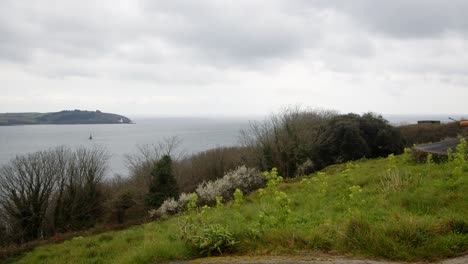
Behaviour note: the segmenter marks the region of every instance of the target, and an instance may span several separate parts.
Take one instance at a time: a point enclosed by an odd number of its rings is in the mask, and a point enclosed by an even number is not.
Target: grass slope
[[[157,261],[192,258],[199,256],[196,250],[185,243],[181,238],[180,228],[184,222],[203,223],[208,226],[218,224],[226,226],[238,242],[228,253],[255,255],[272,254],[293,254],[303,252],[318,251],[365,257],[412,261],[437,259],[458,255],[468,250],[468,172],[466,164],[456,162],[436,164],[432,163],[416,164],[409,161],[407,156],[390,157],[386,159],[367,160],[328,167],[323,171],[307,177],[256,192],[245,198],[240,206],[229,205],[202,209],[121,231],[107,233],[91,237],[78,237],[60,244],[39,247],[24,256],[8,261],[12,263],[153,263]]]

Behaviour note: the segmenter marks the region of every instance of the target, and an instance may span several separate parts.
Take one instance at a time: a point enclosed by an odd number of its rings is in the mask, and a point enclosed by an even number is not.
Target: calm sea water
[[[6,163],[17,155],[51,148],[63,145],[71,147],[85,146],[90,147],[97,145],[104,146],[111,155],[109,162],[109,175],[120,174],[127,174],[125,154],[137,153],[137,145],[154,144],[166,138],[177,136],[181,141],[178,151],[189,154],[221,146],[232,146],[238,144],[240,130],[248,127],[248,120],[232,119],[175,118],[153,118],[151,119],[135,119],[136,124],[88,125],[42,125],[20,126],[0,126],[0,164]],[[88,140],[91,133],[94,140]]]

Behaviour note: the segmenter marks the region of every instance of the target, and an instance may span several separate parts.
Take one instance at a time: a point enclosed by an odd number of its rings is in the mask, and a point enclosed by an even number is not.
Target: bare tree
[[[298,167],[303,163],[309,159],[314,147],[316,146],[325,124],[324,123],[337,113],[333,111],[306,109],[302,109],[299,107],[290,107],[277,114],[274,114],[262,122],[252,122],[249,129],[242,131],[241,136],[241,142],[247,151],[250,160],[254,160],[256,162],[255,166],[265,170],[269,170],[273,167],[277,167],[282,175],[288,177],[294,176]]]
[[[98,213],[99,197],[99,184],[104,176],[106,167],[107,155],[103,149],[90,149],[80,148],[74,151],[64,147],[19,156],[0,168],[0,211],[4,213],[2,218],[3,232],[7,232],[15,241],[22,242],[46,236],[57,229],[62,230],[78,221],[90,223]]]
[[[60,231],[79,229],[89,227],[94,225],[99,214],[102,200],[99,186],[103,179],[107,168],[107,161],[109,156],[106,150],[102,148],[87,149],[82,147],[75,150],[65,153],[63,172],[59,182],[54,216],[56,228]]]
[[[25,241],[41,237],[43,233],[43,228],[45,216],[55,187],[60,175],[60,167],[53,152],[49,151],[42,151],[22,156],[18,156],[9,163],[0,169],[0,205],[6,214],[11,226],[18,231],[17,236],[20,241]]]

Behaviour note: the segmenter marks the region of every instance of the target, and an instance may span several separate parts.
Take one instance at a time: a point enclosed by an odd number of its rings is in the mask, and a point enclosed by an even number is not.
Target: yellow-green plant
[[[216,224],[210,224],[205,221],[201,221],[199,224],[195,224],[192,222],[184,222],[181,228],[182,238],[186,243],[199,252],[200,255],[205,255],[210,256],[214,253],[222,254],[225,251],[230,249],[238,243],[233,234],[226,225]]]
[[[276,191],[275,194],[275,199],[277,206],[278,204],[279,209],[277,213],[278,224],[285,224],[291,212],[290,207],[291,200],[290,199],[286,193],[281,191]]]
[[[223,198],[224,197],[217,196],[216,198],[215,196],[216,204],[216,208],[222,208],[224,207],[222,202]]]
[[[389,154],[387,158],[388,166],[388,171],[390,171],[396,169],[397,165],[396,164],[396,159],[394,154],[390,154],[390,156]]]
[[[350,205],[348,209],[349,212],[357,212],[359,211],[359,207],[365,203],[365,200],[361,198],[362,189],[359,185],[355,185],[348,188],[350,192],[349,196],[348,194],[349,200],[349,205]]]
[[[430,164],[428,165],[434,164],[433,156],[430,152],[426,157],[426,164]]]
[[[454,157],[455,162],[459,165],[464,164],[466,160],[468,147],[467,148],[467,143],[465,139],[461,139],[459,144],[457,145],[456,150],[455,159]]]
[[[189,200],[187,204],[187,210],[190,212],[194,211],[197,206],[198,200],[198,195],[195,193],[191,193],[189,197]]]
[[[267,180],[266,189],[259,190],[260,196],[262,200],[268,200],[268,202],[263,202],[263,208],[259,214],[257,224],[259,228],[254,230],[262,230],[268,226],[275,226],[286,223],[291,212],[290,207],[291,200],[285,192],[279,191],[277,189],[278,185],[283,181],[283,178],[277,174],[276,168],[272,168],[271,172],[264,172],[264,175]]]
[[[405,163],[410,163],[412,160],[412,158],[410,154],[411,151],[410,148],[404,148],[404,151],[402,155],[402,158]]]
[[[278,175],[277,169],[276,168],[272,168],[271,172],[264,172],[263,174],[266,179],[267,179],[267,183],[266,185],[267,189],[272,191],[276,190],[276,188],[282,181],[283,183],[283,177]]]
[[[238,208],[242,205],[243,201],[243,194],[241,190],[240,189],[236,189],[233,195],[234,197],[233,207]]]
[[[449,148],[447,151],[448,162],[452,162],[454,158],[453,156],[453,152],[452,148]]]

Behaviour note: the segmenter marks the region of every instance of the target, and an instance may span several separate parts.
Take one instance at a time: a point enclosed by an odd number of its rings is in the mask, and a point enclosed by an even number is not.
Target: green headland
[[[98,110],[94,111],[72,110],[64,110],[59,112],[41,113],[32,112],[26,113],[0,113],[0,126],[17,125],[25,125],[48,124],[118,124],[122,123],[126,124],[133,123],[130,119],[121,115],[110,113],[105,113]]]

